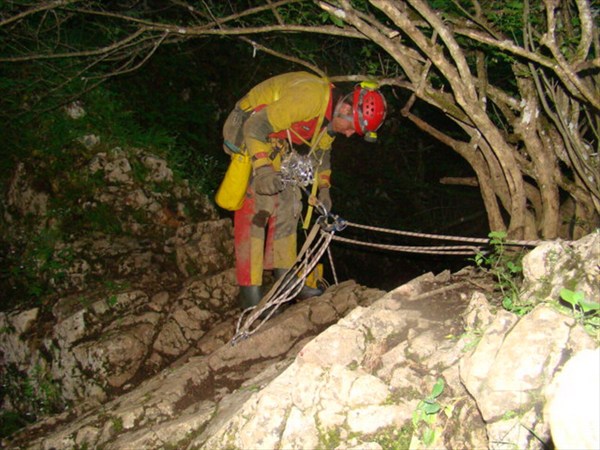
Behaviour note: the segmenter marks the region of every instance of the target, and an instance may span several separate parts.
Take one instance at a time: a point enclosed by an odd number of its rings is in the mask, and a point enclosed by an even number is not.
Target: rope
[[[395,230],[372,226],[358,224],[351,222],[344,222],[347,226],[351,227],[394,234],[405,236],[422,238],[426,238],[438,240],[444,240],[469,243],[489,244],[490,240],[489,238],[475,238],[455,236],[441,235]],[[538,240],[508,240],[502,243],[506,245],[525,246],[534,247],[548,241]]]
[[[314,224],[294,264],[282,277],[277,280],[267,294],[262,298],[258,304],[243,311],[238,320],[236,328],[236,332],[231,341],[232,345],[249,337],[260,329],[273,315],[282,304],[295,299],[302,289],[306,279],[323,255],[327,251],[336,285],[337,279],[329,246],[332,240],[371,247],[413,253],[433,254],[442,255],[471,255],[484,252],[481,246],[462,245],[446,246],[416,246],[380,244],[335,236],[334,233],[349,227],[413,237],[489,245],[490,239],[440,235],[387,229],[348,222],[328,212],[322,203],[317,198],[314,205],[321,214],[320,218]],[[520,240],[504,241],[504,245],[527,246],[536,246],[545,241],[535,240],[526,241]],[[299,186],[306,194],[311,195],[303,186]]]
[[[335,285],[339,284],[335,267],[331,250],[328,246],[327,251],[328,257],[332,274],[334,281]]]
[[[328,247],[335,229],[325,229],[321,223],[317,222],[313,226],[294,264],[282,277],[277,280],[273,286],[257,305],[243,311],[237,323],[236,332],[231,341],[232,345],[249,337],[260,329],[264,323],[270,319],[279,307],[284,303],[295,299],[304,286],[305,279],[314,268]],[[246,320],[242,323],[245,316]]]
[[[345,238],[337,236],[333,236],[333,240],[354,244],[377,248],[412,253],[451,255],[472,255],[483,251],[480,247],[466,246],[403,246],[395,245],[379,244],[368,242],[364,242],[352,239]]]

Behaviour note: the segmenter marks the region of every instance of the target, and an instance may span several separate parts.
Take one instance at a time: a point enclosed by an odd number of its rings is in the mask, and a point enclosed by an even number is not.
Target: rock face
[[[597,357],[597,343],[581,326],[590,316],[567,314],[570,310],[558,304],[561,287],[581,292],[589,302],[600,298],[599,269],[588,261],[599,256],[600,232],[590,235],[575,243],[557,242],[541,245],[525,258],[523,294],[538,306],[522,317],[499,308],[489,276],[471,267],[455,273],[426,274],[387,293],[358,285],[350,280],[330,287],[322,296],[292,305],[247,339],[231,345],[240,311],[236,306],[237,289],[233,270],[231,226],[229,219],[219,219],[206,200],[194,199],[187,190],[173,185],[167,194],[142,187],[132,168],[143,165],[147,183],[171,182],[173,174],[159,158],[140,151],[97,153],[86,165],[92,174],[100,174],[107,184],[93,192],[94,201],[126,214],[121,226],[130,231],[124,236],[83,233],[57,244],[72,251],[67,275],[55,281],[56,291],[52,303],[0,313],[0,345],[3,385],[15,388],[4,391],[3,410],[25,409],[17,381],[24,376],[41,404],[56,398],[64,411],[38,409],[39,420],[1,442],[4,448],[203,449],[352,449],[429,448],[442,449],[517,448],[540,449],[554,437],[556,445],[568,445],[570,424],[560,414],[571,395],[565,389],[581,371],[570,369],[572,355],[588,355],[587,365]],[[597,402],[590,410],[575,407],[570,414],[590,430],[584,445],[595,445],[594,423],[584,420],[599,412]],[[47,211],[48,200],[35,200],[36,208],[12,195],[12,223],[19,223],[17,211]],[[36,198],[24,171],[18,184],[31,200]],[[578,378],[589,393],[598,388],[598,378]],[[187,200],[201,206],[195,218],[185,213]],[[106,277],[103,284],[93,281],[98,274]],[[153,218],[150,222],[139,220],[141,215]]]
[[[4,383],[12,384],[14,394],[4,398],[4,407],[26,410],[17,380],[23,377],[33,386],[41,402],[69,403],[74,402],[100,403],[154,373],[182,354],[215,325],[233,314],[238,291],[233,271],[233,246],[231,220],[220,218],[205,196],[193,193],[185,183],[173,184],[173,173],[164,160],[138,149],[98,151],[79,163],[83,167],[76,189],[68,175],[51,181],[54,203],[73,193],[81,195],[60,219],[55,219],[56,211],[48,212],[49,193],[36,193],[33,187],[39,174],[27,171],[24,164],[18,165],[5,202],[5,220],[13,226],[6,231],[14,253],[26,244],[17,231],[32,214],[46,234],[59,236],[47,244],[46,259],[32,261],[34,268],[57,267],[53,270],[38,270],[38,277],[46,282],[48,306],[16,310],[0,314],[0,329],[12,331],[0,334]],[[91,215],[81,228],[63,232],[71,220],[81,221],[86,214]]]
[[[31,448],[73,448],[86,445],[90,448],[158,448],[169,443],[176,443],[189,438],[190,434],[205,426],[222,405],[251,394],[255,388],[242,385],[248,379],[263,385],[280,370],[286,366],[307,340],[359,303],[366,304],[381,295],[381,291],[364,289],[350,281],[336,287],[319,299],[313,299],[293,307],[262,330],[260,339],[243,341],[234,347],[229,344],[235,330],[235,318],[224,321],[196,343],[194,347],[168,368],[141,383],[136,389],[122,393],[113,400],[106,402],[98,409],[89,409],[82,405],[30,428],[28,434],[39,437],[41,430],[51,425],[56,431],[37,443],[32,443]],[[335,305],[331,300],[334,296],[339,298]],[[319,318],[310,318],[317,313]]]
[[[596,399],[600,398],[600,348],[593,350],[581,350],[566,363],[560,373],[555,377],[547,395],[548,399],[545,414],[549,421],[555,446],[560,449],[579,448],[600,448],[600,436],[599,432],[600,414]]]

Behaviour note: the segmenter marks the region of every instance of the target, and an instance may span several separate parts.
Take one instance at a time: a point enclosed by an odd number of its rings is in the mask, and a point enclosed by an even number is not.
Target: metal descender
[[[280,169],[282,181],[287,185],[296,185],[301,187],[305,187],[311,184],[314,180],[315,166],[315,162],[311,155],[301,155],[292,149],[283,156]]]

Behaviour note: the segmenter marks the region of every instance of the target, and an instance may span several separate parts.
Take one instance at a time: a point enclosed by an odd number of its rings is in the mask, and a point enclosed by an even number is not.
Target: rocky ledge
[[[127,154],[117,151],[92,156],[84,165],[91,175],[100,173],[107,184],[90,191],[91,209],[108,204],[127,231],[126,235],[74,233],[57,242],[55,250],[69,249],[70,258],[64,260],[67,276],[48,278],[54,292],[43,304],[0,313],[4,411],[26,411],[37,404],[37,420],[2,441],[2,447],[17,449],[293,449],[504,448],[542,449],[553,441],[556,448],[599,448],[599,403],[587,401],[598,395],[598,337],[588,334],[600,293],[600,232],[593,233],[574,243],[557,241],[537,246],[523,261],[524,284],[519,297],[533,309],[522,316],[499,307],[496,282],[484,271],[468,267],[456,273],[425,274],[389,292],[363,287],[350,280],[330,287],[322,296],[292,305],[249,338],[231,345],[240,311],[235,304],[237,293],[233,275],[231,221],[219,218],[205,199],[190,200],[202,213],[193,217],[184,206],[193,196],[188,190],[140,187],[131,167],[143,165],[146,179],[170,181],[163,164],[143,152]],[[13,227],[29,213],[47,217],[49,195],[36,194],[25,170],[15,176],[9,202]],[[565,288],[579,300],[570,305],[560,298]]]

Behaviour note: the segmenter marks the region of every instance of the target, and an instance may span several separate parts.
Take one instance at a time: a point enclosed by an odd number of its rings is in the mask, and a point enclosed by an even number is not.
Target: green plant
[[[56,382],[52,379],[50,374],[47,369],[39,364],[37,364],[34,369],[34,378],[37,385],[37,395],[40,406],[40,411],[46,414],[56,411],[62,401],[61,398],[59,387]]]
[[[563,301],[569,304],[572,310],[574,317],[578,319],[587,330],[598,337],[600,333],[600,303],[586,301],[584,293],[580,291],[573,291],[564,287],[560,292],[560,296]]]
[[[363,334],[365,341],[365,343],[371,343],[375,341],[376,340],[374,335],[370,327],[363,325],[363,330],[361,330]]]
[[[218,157],[200,152],[195,148],[183,146],[179,146],[172,149],[169,153],[169,162],[174,171],[174,175],[179,178],[184,177],[188,179],[191,185],[196,191],[201,192],[212,197],[216,191],[227,168],[228,159],[224,153]]]
[[[111,421],[113,429],[116,433],[119,433],[123,431],[124,427],[124,425],[122,417],[117,416],[113,416],[112,418],[111,416]]]
[[[600,309],[600,303],[592,303],[585,301],[585,298],[583,292],[579,291],[574,292],[568,289],[564,288],[560,292],[561,298],[572,306],[574,312],[575,314],[578,310],[582,317],[587,313],[597,314]]]
[[[32,300],[37,302],[65,277],[68,269],[74,257],[71,248],[61,246],[62,232],[56,228],[47,228],[35,230],[31,228],[24,232],[7,245],[0,257],[2,261],[0,272],[0,288],[5,292],[5,302],[1,303],[0,308],[9,308],[16,304]]]
[[[338,447],[342,441],[341,436],[341,428],[332,428],[324,429],[323,425],[320,423],[319,418],[315,416],[316,425],[318,433],[319,448],[325,450],[332,450]]]
[[[511,410],[509,410],[504,413],[502,417],[502,420],[509,420],[514,418],[518,416],[518,415],[515,411]]]
[[[325,432],[319,432],[319,441],[321,445],[321,448],[326,449],[335,449],[340,445],[341,441],[340,430],[338,429],[329,429]]]
[[[108,306],[112,308],[117,307],[119,300],[117,294],[121,291],[130,287],[130,283],[126,282],[116,282],[112,280],[108,280],[103,283],[105,288],[108,292],[105,301]]]
[[[62,411],[65,405],[60,393],[59,386],[53,379],[45,364],[38,363],[27,373],[23,373],[13,364],[7,364],[0,373],[0,398],[9,399],[12,411],[0,414],[0,436],[7,436],[31,421],[35,421],[38,417]]]
[[[90,308],[93,303],[93,301],[87,297],[83,296],[79,296],[77,299],[80,304],[85,308],[87,309]]]
[[[494,250],[490,253],[486,253],[480,252],[475,255],[474,261],[478,267],[488,267],[490,272],[495,278],[497,282],[497,287],[500,291],[502,296],[501,304],[507,310],[515,313],[519,315],[523,315],[530,311],[534,305],[521,299],[519,294],[522,277],[522,253],[513,251],[507,246],[507,234],[503,231],[492,231],[487,235],[490,239],[489,243]]]
[[[7,411],[0,413],[0,438],[8,437],[15,432],[24,427],[29,423],[25,416],[17,412],[11,411]]]
[[[423,446],[428,447],[432,445],[440,437],[441,428],[435,426],[438,418],[438,413],[443,410],[449,417],[451,414],[451,408],[442,406],[437,400],[443,392],[445,385],[443,378],[438,378],[429,395],[424,399],[419,402],[412,416],[412,424],[414,429],[413,438],[410,448],[418,448]]]
[[[404,450],[409,447],[412,435],[414,430],[411,424],[407,423],[399,429],[394,427],[390,427],[378,431],[376,435],[367,437],[369,441],[377,442],[383,449],[390,450]]]
[[[446,339],[455,340],[464,340],[464,345],[462,349],[463,352],[467,352],[476,347],[479,343],[483,334],[482,330],[478,328],[473,329],[471,328],[466,328],[464,332],[458,336],[451,334],[446,336]]]
[[[117,295],[113,294],[106,299],[106,301],[107,305],[112,308],[117,306],[118,302],[118,298]]]

